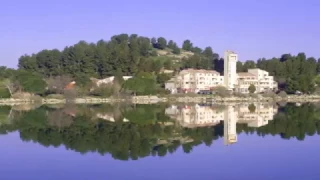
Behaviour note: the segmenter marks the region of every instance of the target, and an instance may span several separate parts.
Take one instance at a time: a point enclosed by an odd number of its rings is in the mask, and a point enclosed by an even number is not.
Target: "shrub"
[[[249,95],[238,92],[234,92],[233,94],[234,96],[243,98],[248,97],[248,96]]]
[[[248,86],[248,90],[250,93],[254,93],[256,91],[256,87],[252,84],[250,84],[249,88]]]
[[[248,107],[248,108],[250,112],[250,113],[254,113],[256,109],[255,105],[254,104],[250,104]]]
[[[278,94],[279,96],[283,98],[287,97],[287,93],[284,91],[280,91]]]
[[[42,78],[42,76],[36,73],[34,73],[22,70],[18,70],[15,75],[14,80],[14,81],[18,82],[18,83],[25,92],[29,92],[35,94],[43,94],[45,91],[47,85],[45,81]]]
[[[163,88],[158,88],[157,91],[158,94],[161,95],[166,95],[171,94],[171,91]]]
[[[10,93],[8,89],[4,87],[0,87],[0,98],[10,98],[11,97]]]
[[[59,94],[51,94],[46,97],[46,98],[51,99],[64,99],[65,97],[63,95]]]
[[[114,91],[112,85],[110,84],[106,84],[102,85],[93,89],[89,94],[93,96],[109,97],[113,95]]]
[[[17,99],[27,100],[31,100],[37,102],[42,102],[42,98],[38,95],[36,95],[29,93],[23,92],[19,92],[14,94],[13,93],[12,98]]]
[[[218,86],[214,88],[213,92],[217,95],[221,97],[226,97],[230,95],[229,91],[224,87],[222,86]]]
[[[274,98],[276,97],[276,93],[275,93],[272,91],[268,91],[264,93],[263,92],[263,97],[267,97]]]
[[[259,94],[250,94],[250,97],[255,98],[259,98]]]
[[[14,94],[13,93],[12,98],[17,99],[22,99],[27,100],[31,99],[32,95],[31,93],[22,92],[18,92]]]
[[[41,103],[43,98],[41,96],[37,95],[32,95],[30,98],[30,100],[35,101],[33,102]]]

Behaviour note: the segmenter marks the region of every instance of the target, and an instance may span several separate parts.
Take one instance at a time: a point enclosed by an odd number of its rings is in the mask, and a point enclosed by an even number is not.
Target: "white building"
[[[183,70],[165,84],[165,88],[171,91],[171,93],[176,93],[181,92],[185,93],[190,92],[197,92],[205,90],[210,90],[217,86],[223,86],[230,90],[237,92],[245,93],[249,93],[248,88],[252,83],[256,88],[256,93],[272,90],[272,91],[277,90],[278,84],[274,79],[272,75],[271,77],[268,72],[257,68],[253,69],[250,69],[246,72],[237,73],[237,66],[238,56],[235,52],[231,51],[226,51],[224,55],[224,76],[220,75],[220,73],[216,71],[212,70],[203,70],[187,69]]]
[[[223,111],[221,109],[209,106],[198,106],[200,105],[189,106],[185,105],[187,106],[179,106],[181,107],[176,106],[172,106],[169,108],[165,109],[165,114],[169,115],[172,118],[178,121],[181,126],[191,128],[196,127],[209,126],[213,126],[220,123],[221,119],[225,118],[224,117]]]
[[[95,83],[98,87],[104,84],[106,84],[113,83],[113,82],[115,78],[114,76],[112,76],[102,79],[96,79],[92,78],[91,80],[95,82]],[[125,81],[133,77],[134,76],[123,76],[123,80]]]
[[[235,85],[236,85],[237,79],[237,74],[236,67],[238,59],[238,55],[235,52],[231,51],[227,50],[229,51],[225,51],[224,56],[224,83],[225,87],[229,90],[233,90]]]
[[[170,80],[165,84],[165,88],[169,90],[173,93],[175,93],[179,91],[184,92],[198,92],[202,90],[209,90],[213,87],[220,85],[223,85],[223,76],[219,75],[221,74],[216,71],[212,70],[202,70],[190,69],[187,69],[183,70],[176,76]]]

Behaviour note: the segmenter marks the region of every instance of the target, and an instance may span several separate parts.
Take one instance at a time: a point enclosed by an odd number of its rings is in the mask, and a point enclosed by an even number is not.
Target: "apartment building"
[[[248,72],[243,72],[237,73],[236,65],[238,60],[238,56],[235,52],[231,51],[226,51],[224,55],[224,76],[220,75],[220,73],[216,71],[212,70],[207,70],[185,69],[180,72],[166,83],[165,84],[165,89],[170,90],[172,94],[180,92],[183,93],[192,92],[196,93],[203,90],[210,90],[217,86],[225,86],[228,90],[243,93],[249,93],[248,89],[251,84],[255,85],[256,89],[255,93],[259,93],[269,91],[269,90],[274,91],[278,89],[278,83],[274,80],[273,76],[270,76],[268,72],[257,68],[253,69],[249,69]]]
[[[248,89],[251,84],[253,84],[256,88],[256,93],[264,92],[269,91],[273,91],[277,90],[278,86],[278,83],[275,81],[273,76],[270,76],[268,72],[257,68],[253,69],[248,69],[248,72],[238,73],[237,74],[237,82],[234,89],[235,89],[236,92],[245,93],[249,93]]]
[[[219,72],[212,70],[202,70],[190,69],[186,69],[184,70],[183,70],[177,75],[171,79],[166,83],[165,84],[165,88],[171,91],[172,93],[181,92],[185,93],[190,92],[196,92],[196,93],[202,90],[209,90],[214,87],[216,86],[223,85],[223,76],[221,76]]]

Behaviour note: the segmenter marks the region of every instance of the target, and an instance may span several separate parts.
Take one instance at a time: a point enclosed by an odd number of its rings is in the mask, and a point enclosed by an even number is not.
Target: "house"
[[[114,76],[112,76],[102,79],[97,79],[91,78],[91,79],[98,87],[104,84],[106,84],[113,83],[113,82],[115,78]],[[123,78],[125,81],[133,77],[134,76],[123,76]]]
[[[190,92],[194,92],[196,93],[200,91],[206,90],[210,90],[211,88],[219,85],[223,85],[223,76],[220,75],[217,71],[211,70],[202,70],[190,69],[186,69],[184,70],[183,70],[177,75],[171,79],[166,83],[165,84],[165,88],[173,93],[182,92],[186,93]]]

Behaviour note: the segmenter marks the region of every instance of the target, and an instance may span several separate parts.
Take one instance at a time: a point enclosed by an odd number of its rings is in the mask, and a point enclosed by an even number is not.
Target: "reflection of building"
[[[114,113],[97,113],[96,116],[97,118],[106,120],[111,122],[115,122],[116,120],[113,114]],[[125,118],[124,117],[122,121],[125,122],[129,122],[129,120]]]
[[[188,127],[192,127],[213,126],[220,123],[220,121],[224,121],[224,138],[225,144],[231,144],[237,142],[236,123],[244,123],[251,127],[260,127],[268,124],[268,121],[273,119],[273,116],[278,112],[277,107],[267,104],[258,103],[253,105],[243,104],[231,105],[223,107],[207,106],[201,106],[197,105],[193,106],[184,106],[180,107],[174,106],[167,108],[165,113],[172,118],[177,120],[181,126]]]
[[[224,120],[224,143],[227,144],[231,144],[237,142],[237,137],[236,126],[238,113],[235,108],[234,106],[227,106],[224,112],[224,118],[221,120]]]
[[[202,106],[196,105],[194,106],[182,106],[184,107],[171,106],[171,108],[167,108],[166,110],[166,114],[170,116],[173,115],[173,119],[176,119],[182,126],[192,128],[192,127],[207,126],[212,126],[217,124],[220,123],[220,120],[223,119],[223,113],[220,112],[218,108],[216,108],[208,106]]]
[[[249,93],[248,89],[251,84],[255,85],[257,93],[272,90],[276,90],[278,86],[277,82],[274,80],[273,76],[270,76],[268,72],[257,68],[252,69],[248,69],[248,72],[237,73],[237,68],[238,56],[236,52],[230,51],[225,51],[224,56],[224,76],[217,72],[213,70],[206,70],[186,69],[181,71],[174,77],[165,83],[165,88],[169,90],[173,93],[184,92],[194,92],[196,93],[202,90],[208,90],[212,89],[217,86],[225,86],[229,90],[237,92],[245,93]]]

